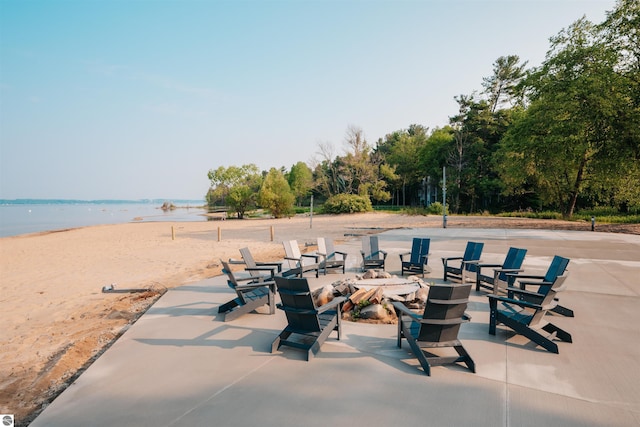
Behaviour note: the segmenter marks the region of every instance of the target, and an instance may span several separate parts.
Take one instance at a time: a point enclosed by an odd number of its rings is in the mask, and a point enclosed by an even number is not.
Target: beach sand
[[[410,216],[379,213],[334,216],[301,216],[289,219],[256,219],[198,222],[154,222],[96,226],[12,237],[0,238],[0,312],[2,316],[0,335],[0,413],[13,414],[20,420],[30,420],[94,360],[167,289],[221,274],[220,259],[240,258],[239,248],[248,247],[258,261],[281,260],[284,256],[281,241],[296,238],[304,250],[313,251],[317,236],[330,237],[338,243],[342,240],[395,228],[443,227],[440,216]],[[448,227],[501,228],[533,228],[589,230],[590,224],[582,222],[547,221],[484,217],[452,217],[448,221]],[[640,224],[617,226],[598,225],[598,231],[613,231],[640,234]],[[102,293],[102,287],[113,284],[116,290],[146,288],[148,292],[124,293]]]

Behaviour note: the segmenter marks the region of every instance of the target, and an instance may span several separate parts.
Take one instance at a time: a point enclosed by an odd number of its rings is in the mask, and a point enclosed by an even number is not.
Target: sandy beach
[[[4,238],[0,238],[0,311],[2,315],[0,366],[0,411],[24,419],[37,412],[62,390],[160,296],[163,290],[221,274],[220,259],[239,258],[238,248],[249,247],[257,260],[280,260],[284,257],[281,241],[297,238],[302,250],[313,251],[317,236],[332,237],[336,242],[393,228],[442,227],[442,218],[374,213],[336,216],[304,216],[286,219],[235,220],[202,222],[170,222],[133,223],[98,226]],[[589,230],[591,225],[583,222],[541,221],[508,218],[472,217],[450,217],[448,227],[505,228],[554,228]],[[617,231],[640,235],[640,225],[599,226],[598,231]],[[102,293],[103,286],[112,285],[117,289],[144,288],[149,292],[123,293]]]

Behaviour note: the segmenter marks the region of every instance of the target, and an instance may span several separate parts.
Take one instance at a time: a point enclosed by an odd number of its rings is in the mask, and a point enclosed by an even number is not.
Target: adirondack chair
[[[517,280],[520,289],[526,290],[526,286],[538,286],[537,290],[531,292],[521,293],[516,296],[508,287],[508,296],[511,298],[517,297],[519,299],[530,302],[539,304],[557,279],[558,277],[563,276],[567,277],[569,273],[566,269],[570,261],[569,259],[556,255],[553,259],[547,271],[544,276],[534,275],[513,275],[510,280],[511,284]],[[574,311],[558,304],[550,311],[568,317],[574,317]],[[558,301],[557,296],[555,301]]]
[[[473,242],[469,241],[466,246],[465,251],[462,257],[452,257],[442,258],[444,269],[444,281],[448,281],[449,275],[463,283],[477,271],[476,264],[480,262],[480,259],[484,245],[482,242]],[[454,264],[450,265],[450,261],[454,261]]]
[[[282,241],[285,253],[285,260],[288,261],[290,269],[282,274],[284,276],[298,275],[303,278],[304,273],[310,271],[315,271],[316,277],[319,277],[319,260],[320,256],[317,254],[301,254],[298,244],[296,240],[291,240],[287,241]]]
[[[316,308],[316,306],[306,278],[286,278],[277,276],[275,279],[281,302],[277,307],[285,312],[288,324],[273,342],[271,350],[272,354],[283,345],[306,351],[306,360],[309,361],[320,349],[322,345],[333,330],[337,331],[338,341],[341,336],[341,307],[346,298],[338,296],[328,303]]]
[[[326,274],[328,270],[342,269],[342,274],[345,274],[346,266],[347,252],[335,251],[333,240],[328,238],[319,237],[317,241],[318,247],[318,254],[322,256],[322,259],[320,263],[320,268],[324,270],[324,274]]]
[[[507,273],[515,273],[523,271],[521,267],[528,249],[510,247],[504,261],[502,264],[490,264],[480,263],[476,264],[476,291],[480,291],[480,287],[492,290],[494,294],[498,294],[501,289],[504,290],[509,285],[509,281],[511,276],[507,276]],[[489,275],[481,273],[483,268],[493,268],[493,274]]]
[[[495,336],[497,324],[501,323],[553,353],[559,353],[558,345],[553,341],[554,336],[562,341],[572,343],[572,338],[570,334],[545,319],[546,313],[556,306],[556,294],[565,289],[564,282],[567,276],[558,276],[540,303],[534,303],[515,298],[489,294],[490,318],[489,333]],[[526,291],[516,288],[508,288],[515,295],[525,293]],[[502,303],[502,308],[498,309],[498,302]]]
[[[424,277],[425,272],[429,274],[430,270],[428,266],[427,267],[428,262],[430,242],[430,238],[413,238],[411,252],[400,254],[401,266],[401,275],[403,276],[405,271],[415,274],[420,274]]]
[[[421,316],[408,308],[401,302],[396,301],[392,303],[398,315],[397,347],[401,348],[402,337],[406,339],[410,346],[412,351],[419,361],[426,375],[430,376],[432,366],[447,364],[464,363],[470,371],[475,372],[475,363],[458,338],[458,334],[461,324],[471,320],[464,312],[466,308],[472,285],[468,284],[450,284],[434,285],[430,287],[424,312]],[[454,348],[458,356],[438,356],[431,352],[434,348],[439,350],[445,348]]]
[[[235,319],[244,314],[248,313],[265,304],[269,306],[269,314],[275,314],[275,287],[276,285],[274,280],[263,280],[260,278],[256,278],[245,272],[233,272],[227,261],[221,261],[223,267],[223,271],[228,277],[228,285],[236,292],[237,297],[230,301],[221,305],[218,309],[218,313],[223,315],[224,322]]]
[[[387,255],[387,252],[379,249],[378,236],[362,236],[362,246],[361,253],[363,261],[362,267],[363,271],[370,269],[384,269]]]
[[[277,274],[282,272],[282,262],[256,262],[248,247],[239,249],[241,256],[245,265],[245,270],[249,272],[253,277],[260,278],[266,278],[275,276]]]

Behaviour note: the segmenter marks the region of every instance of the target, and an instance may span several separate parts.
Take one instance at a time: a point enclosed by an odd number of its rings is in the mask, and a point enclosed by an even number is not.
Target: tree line
[[[495,212],[521,210],[556,210],[569,219],[577,209],[605,206],[624,212],[640,209],[640,3],[635,0],[619,0],[603,22],[595,24],[582,17],[549,39],[550,45],[542,65],[530,68],[516,55],[501,56],[493,64],[493,74],[483,79],[480,91],[454,96],[459,110],[444,127],[431,129],[417,124],[390,133],[371,144],[366,141],[362,129],[351,125],[346,131],[344,155],[336,155],[331,144],[319,144],[316,158],[309,163],[299,162],[291,167],[261,171],[254,165],[223,167],[209,171],[210,189],[206,198],[210,205],[223,204],[232,208],[239,217],[258,206],[266,208],[276,217],[290,215],[295,204],[306,205],[312,195],[319,202],[345,195],[365,200],[369,203],[403,206],[423,206],[442,201],[442,172],[446,168],[447,204],[451,213]]]

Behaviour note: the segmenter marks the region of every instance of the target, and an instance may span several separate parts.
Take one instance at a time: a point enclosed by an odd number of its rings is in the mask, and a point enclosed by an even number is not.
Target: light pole
[[[447,213],[446,206],[446,166],[443,166],[443,228],[447,228],[447,216],[446,211]]]

